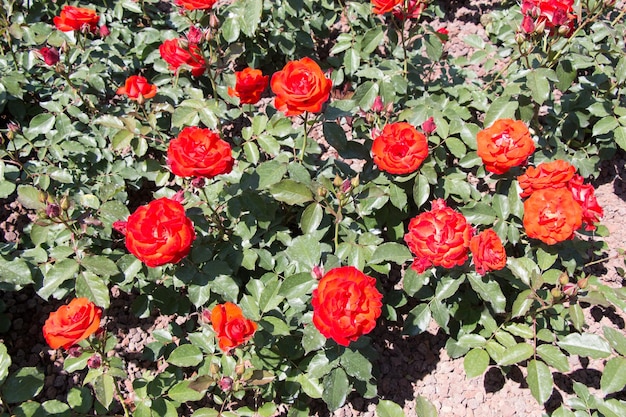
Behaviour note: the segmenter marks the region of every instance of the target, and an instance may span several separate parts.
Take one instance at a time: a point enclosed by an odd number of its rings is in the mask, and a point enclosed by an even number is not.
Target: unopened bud
[[[46,216],[50,218],[54,218],[58,217],[61,213],[61,208],[56,204],[47,204],[46,208],[45,209]]]
[[[38,198],[41,203],[42,203],[46,202],[48,198],[48,194],[47,193],[43,191],[39,191]]]
[[[139,93],[136,99],[136,102],[139,104],[137,105],[141,105],[145,103],[145,99],[141,93]]]
[[[542,34],[545,30],[545,20],[537,24],[534,30],[534,32],[538,34]]]
[[[346,193],[350,190],[351,186],[351,181],[347,179],[343,181],[343,182],[341,185],[341,192]]]
[[[429,136],[430,135],[435,131],[437,127],[434,121],[434,119],[431,115],[431,117],[422,123],[421,128],[425,135]]]
[[[47,65],[52,66],[56,64],[59,60],[60,58],[58,49],[57,49],[53,47],[43,47],[39,49],[39,53],[40,53],[42,58]]]
[[[381,113],[384,109],[384,104],[382,100],[381,96],[376,96],[376,97],[372,105],[371,110],[376,113]]]
[[[218,28],[220,23],[218,18],[215,14],[211,14],[209,20],[209,26],[212,28]]]
[[[519,45],[523,44],[525,42],[526,38],[524,34],[520,32],[518,32],[517,34],[516,32],[515,39],[516,43]]]
[[[357,176],[352,178],[351,180],[351,184],[352,188],[356,188],[359,185],[360,181],[359,175],[357,173]]]
[[[243,372],[244,374],[246,368],[245,367],[244,363],[238,363],[235,367],[235,373],[239,376],[243,375]]]
[[[322,266],[316,265],[315,265],[312,270],[311,273],[312,277],[317,280],[321,280],[324,274],[324,270]]]
[[[68,354],[72,357],[76,358],[80,356],[82,353],[82,347],[81,347],[78,345],[72,345],[68,350]]]
[[[562,293],[560,289],[555,287],[556,288],[552,288],[551,293],[551,294],[554,298],[555,299],[560,299],[562,295]]]
[[[325,187],[321,186],[317,189],[317,195],[322,198],[326,196],[328,191]]]
[[[342,178],[338,175],[336,175],[333,181],[333,185],[336,187],[340,187],[341,186],[343,182]]]
[[[201,177],[196,177],[192,179],[191,184],[194,188],[202,188],[205,186],[206,182],[205,178]]]
[[[588,287],[588,283],[589,279],[586,277],[579,280],[578,279],[577,286],[581,289],[585,289]]]
[[[68,210],[70,206],[70,202],[68,197],[67,196],[63,196],[60,202],[60,206],[63,211],[64,211]]]
[[[198,44],[203,40],[204,36],[204,35],[203,31],[196,26],[191,26],[188,32],[187,37],[187,38],[189,42],[194,44]]]
[[[87,361],[87,366],[91,369],[98,369],[102,365],[102,361],[100,355],[98,354],[93,354]]]
[[[200,317],[200,319],[202,323],[209,324],[211,323],[211,312],[209,309],[205,309],[201,312]]]
[[[567,272],[563,271],[559,277],[559,283],[562,285],[567,285],[565,284],[569,283],[569,278]]]
[[[578,289],[578,287],[574,284],[570,283],[568,283],[563,286],[563,293],[568,296],[570,297],[575,295],[577,293]]]
[[[99,28],[100,37],[105,38],[110,35],[110,31],[108,27],[105,25],[101,25]]]
[[[233,380],[232,378],[225,376],[227,377],[222,377],[218,383],[218,385],[222,391],[227,392],[229,392],[232,388],[233,384]]]
[[[571,29],[569,26],[565,25],[561,25],[560,27],[559,25],[558,31],[559,35],[563,36],[567,36],[570,33]]]

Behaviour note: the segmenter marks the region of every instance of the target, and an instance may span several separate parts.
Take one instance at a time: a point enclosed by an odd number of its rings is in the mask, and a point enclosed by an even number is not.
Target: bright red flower
[[[573,165],[563,160],[556,160],[554,161],[541,163],[535,167],[529,166],[524,173],[517,178],[522,191],[520,197],[524,198],[529,196],[533,191],[548,188],[561,188],[566,186],[568,181],[574,177],[576,169]]]
[[[85,26],[89,31],[94,32],[98,30],[99,17],[97,14],[96,10],[66,5],[63,7],[59,16],[54,17],[53,22],[57,29],[66,32],[77,30],[82,30]]]
[[[73,345],[87,338],[98,330],[100,323],[102,313],[102,309],[96,306],[86,298],[74,298],[69,304],[59,307],[59,309],[50,314],[43,327],[43,334],[46,341],[53,350],[62,347],[67,350]]]
[[[527,33],[531,33],[537,30],[547,30],[553,35],[558,32],[563,35],[568,36],[573,30],[575,23],[576,17],[573,13],[574,0],[522,0],[521,10],[524,17],[522,23],[522,30]]]
[[[575,231],[581,226],[583,213],[581,207],[575,200],[571,192],[566,188],[560,188],[556,189],[542,189],[534,191],[524,203],[524,209],[523,224],[528,237],[538,239],[549,245],[552,245],[573,238]]]
[[[187,49],[181,47],[181,42],[185,42],[180,39],[171,39],[163,42],[163,43],[159,48],[160,56],[168,63],[171,70],[176,71],[182,66],[183,66],[190,70],[192,75],[198,77],[202,75],[206,70],[206,63],[199,47],[195,44],[191,43],[187,43]]]
[[[39,49],[39,53],[40,53],[42,58],[46,64],[50,66],[54,65],[58,62],[60,58],[58,49],[53,47],[43,47]]]
[[[176,0],[176,4],[183,7],[188,10],[204,10],[211,9],[218,0]]]
[[[419,18],[427,5],[423,0],[409,0],[405,9],[404,5],[405,3],[403,0],[400,4],[401,7],[392,10],[394,16],[399,19],[419,19]]]
[[[477,152],[483,161],[486,170],[496,174],[503,174],[513,167],[521,165],[526,162],[527,158],[534,152],[535,146],[528,129],[522,121],[509,119],[498,119],[489,127],[477,133]]]
[[[251,339],[257,329],[257,324],[244,316],[240,307],[235,304],[230,302],[226,302],[215,306],[211,312],[210,316],[210,320],[214,330],[217,334],[219,346],[221,350],[227,353],[231,350],[245,343]]]
[[[398,5],[402,4],[403,0],[370,0],[373,7],[372,11],[376,14],[383,14],[391,11]]]
[[[507,256],[501,240],[497,234],[493,229],[487,229],[471,238],[469,247],[472,254],[476,272],[482,275],[488,272],[502,269],[506,266]]]
[[[347,346],[361,336],[372,331],[376,325],[376,321],[382,312],[382,294],[375,288],[376,280],[351,266],[333,268],[322,277],[312,295],[313,317],[313,325],[327,338],[332,338],[337,343],[343,346]]]
[[[240,97],[240,104],[255,104],[260,100],[261,95],[268,85],[269,76],[264,76],[260,70],[254,69],[248,67],[241,71],[235,72],[236,80],[235,88],[228,87],[228,94],[232,97]]]
[[[375,137],[372,146],[373,160],[380,169],[389,173],[402,175],[414,172],[419,168],[428,155],[428,143],[426,137],[415,129],[412,125],[404,122],[397,122],[385,125],[379,136]]]
[[[118,88],[115,94],[121,95],[125,95],[132,100],[140,100],[152,98],[157,94],[157,86],[149,83],[147,79],[141,76],[133,75],[126,79],[124,86]]]
[[[271,88],[275,96],[274,106],[281,111],[287,116],[294,116],[299,115],[305,112],[317,112],[321,111],[322,106],[329,98],[332,85],[331,80],[327,79],[318,64],[310,58],[306,57],[296,61],[289,61],[282,70],[273,74],[270,82]]]
[[[595,188],[590,184],[583,184],[584,179],[581,175],[576,175],[567,183],[567,187],[572,194],[575,201],[581,206],[582,212],[582,220],[585,225],[585,230],[592,231],[596,229],[595,223],[599,222],[604,213],[602,207],[599,205],[595,196]]]
[[[125,225],[120,222],[116,222],[115,227],[118,231],[125,231],[127,249],[141,261],[150,267],[155,267],[169,263],[178,263],[190,252],[192,242],[195,238],[195,232],[193,224],[190,219],[186,216],[184,207],[178,202],[167,198],[160,198],[140,207],[132,214],[128,218]]]
[[[185,127],[176,138],[170,141],[167,153],[167,163],[174,174],[181,177],[204,177],[211,178],[221,174],[229,173],[232,169],[234,162],[231,146],[225,141],[220,138],[219,134],[209,129],[204,129],[197,127]]]
[[[408,231],[405,235],[404,239],[415,258],[412,268],[421,273],[431,266],[441,266],[448,268],[464,264],[468,257],[468,249],[473,230],[462,214],[448,207],[443,199],[433,200],[431,210],[418,215],[411,220],[408,227]]]

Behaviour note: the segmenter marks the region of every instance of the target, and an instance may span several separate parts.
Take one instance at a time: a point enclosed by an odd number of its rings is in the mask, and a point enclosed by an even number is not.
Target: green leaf
[[[624,150],[626,150],[626,126],[620,126],[615,129],[614,133],[614,137],[616,144]]]
[[[615,399],[609,399],[601,402],[597,406],[597,407],[604,417],[621,417],[626,416],[626,402]]]
[[[310,324],[303,329],[302,346],[305,351],[305,355],[312,351],[316,351],[323,347],[326,343],[326,339],[319,331],[314,325]]]
[[[614,131],[619,127],[619,123],[615,117],[611,115],[612,116],[607,116],[601,119],[594,124],[592,131],[592,136],[598,136],[602,135],[607,134]]]
[[[306,207],[302,214],[300,222],[300,226],[303,233],[307,234],[315,232],[321,224],[323,217],[323,210],[320,204],[316,203],[312,203]]]
[[[84,257],[80,262],[81,265],[89,271],[97,275],[104,276],[112,276],[116,275],[120,272],[116,264],[109,258],[105,256],[97,255],[90,255]]]
[[[403,333],[412,336],[422,333],[427,330],[431,320],[431,311],[427,303],[423,303],[418,305],[410,311],[405,321],[404,326]]]
[[[346,372],[341,368],[334,368],[329,374],[324,377],[322,385],[323,385],[323,389],[322,398],[332,412],[343,405],[351,389]]]
[[[515,118],[515,113],[519,105],[518,101],[514,101],[512,97],[506,96],[502,96],[493,101],[486,113],[484,120],[484,124],[485,128],[490,127],[496,120],[506,118]]]
[[[623,333],[618,330],[608,327],[604,326],[603,329],[604,335],[611,347],[621,355],[626,357],[626,337]]]
[[[363,56],[367,58],[375,49],[379,47],[384,36],[384,32],[382,27],[378,26],[374,28],[367,31],[364,35],[361,42],[362,57]]]
[[[392,183],[389,186],[390,201],[395,207],[405,212],[407,208],[407,196],[404,190],[396,185]]]
[[[322,398],[323,388],[321,384],[317,378],[310,378],[306,373],[298,374],[297,381],[301,386],[305,394],[312,398],[317,399]]]
[[[534,301],[532,297],[532,290],[525,290],[521,292],[516,298],[513,304],[511,312],[513,318],[518,317],[525,315],[528,312]]]
[[[171,388],[169,390],[167,394],[172,400],[182,403],[190,401],[199,401],[206,396],[205,391],[197,391],[189,387],[190,381],[184,380],[177,383]]]
[[[347,373],[349,375],[362,381],[369,381],[372,377],[372,364],[370,360],[357,351],[346,349],[340,358],[340,362],[343,368]]]
[[[70,407],[65,403],[55,399],[53,400],[49,400],[42,403],[42,407],[48,415],[56,416],[60,415],[65,417],[65,416],[69,417],[70,415],[69,410],[70,412]]]
[[[77,276],[75,285],[76,295],[79,297],[86,297],[100,307],[107,309],[110,303],[109,291],[106,280],[88,271],[84,271]]]
[[[506,366],[516,364],[521,362],[531,357],[534,353],[534,349],[530,344],[524,343],[519,343],[511,347],[507,348],[497,362],[501,366]]]
[[[72,387],[68,393],[67,398],[68,405],[70,406],[75,413],[80,413],[87,414],[91,409],[93,405],[93,398],[90,389],[86,387]]]
[[[471,287],[478,293],[483,300],[491,304],[495,313],[503,313],[506,306],[506,299],[497,281],[481,276],[477,274],[469,273],[471,274],[467,274]]]
[[[370,81],[366,81],[357,88],[353,97],[359,107],[365,111],[369,111],[376,97],[379,93],[379,86],[377,83]]]
[[[525,284],[530,287],[533,276],[540,273],[539,269],[532,259],[528,258],[507,258],[507,266],[515,276],[521,280]]]
[[[25,135],[30,139],[34,139],[37,135],[48,133],[54,126],[56,118],[53,114],[47,113],[43,113],[35,116],[31,121],[28,128],[25,131]]]
[[[427,179],[424,175],[420,174],[416,177],[413,187],[413,197],[414,201],[418,208],[422,206],[425,202],[429,200],[430,192],[430,185]]]
[[[11,374],[10,374],[2,386],[3,400],[9,403],[19,403],[30,400],[40,393],[44,385],[44,374],[34,367],[24,367]]]
[[[190,344],[185,344],[177,347],[168,357],[167,362],[176,366],[183,367],[189,367],[198,365],[202,361],[203,355],[199,348],[194,345]]]
[[[557,342],[558,345],[573,355],[577,355],[585,357],[590,357],[594,359],[598,359],[608,357],[611,353],[611,348],[608,342],[597,335],[585,333],[583,334],[572,333],[564,337],[561,341]]]
[[[485,372],[489,364],[490,360],[489,354],[483,349],[478,348],[474,348],[467,353],[464,359],[463,364],[466,375],[470,379],[481,375]]]
[[[290,205],[301,205],[313,199],[310,189],[305,185],[290,179],[285,179],[269,187],[270,192],[275,199]]]
[[[437,417],[438,415],[435,406],[424,397],[422,396],[416,396],[416,412],[418,417]]]
[[[242,33],[249,37],[253,37],[257,30],[260,22],[263,9],[263,0],[238,0],[237,4],[240,6],[241,13],[239,21]]]
[[[11,364],[11,358],[7,351],[6,347],[4,343],[0,343],[0,385],[7,376],[9,372],[9,368]]]
[[[32,186],[28,185],[19,185],[17,188],[17,198],[21,205],[28,209],[39,210],[43,209],[46,205],[40,201],[40,191],[36,188]]]
[[[561,372],[568,372],[570,369],[569,363],[566,355],[557,347],[552,345],[546,344],[542,344],[536,347],[537,353],[541,359],[549,365]]]
[[[543,404],[548,400],[552,393],[554,383],[552,375],[547,365],[540,361],[532,359],[528,365],[528,374],[526,379],[532,395],[537,400],[539,404]]]
[[[392,401],[388,400],[379,400],[379,401],[376,407],[376,413],[378,417],[404,417],[405,414],[401,406]]]
[[[59,287],[63,283],[68,280],[74,278],[79,269],[79,265],[75,259],[67,258],[57,262],[46,272],[44,274],[43,286],[38,290],[38,294],[43,298],[47,300]]]
[[[370,264],[379,264],[385,262],[394,262],[399,265],[403,265],[407,262],[411,261],[413,258],[408,248],[404,245],[393,242],[387,242],[377,247],[369,261]]]
[[[107,374],[100,374],[92,383],[96,399],[108,410],[110,406],[113,401],[115,390],[115,380],[111,375]]]
[[[605,394],[609,394],[620,391],[626,386],[626,358],[622,357],[614,357],[605,364],[600,383],[600,387]]]
[[[4,258],[0,257],[0,282],[9,284],[15,287],[19,287],[34,283],[33,282],[32,274],[28,265],[24,260],[17,258],[11,261],[6,261]]]
[[[532,93],[532,99],[540,105],[544,103],[549,97],[551,91],[549,79],[543,73],[536,70],[532,70],[527,76],[527,85],[530,89]]]
[[[569,316],[573,325],[578,331],[582,331],[582,330],[585,325],[585,318],[582,309],[578,303],[573,303],[575,304],[570,304],[569,309],[568,307]]]

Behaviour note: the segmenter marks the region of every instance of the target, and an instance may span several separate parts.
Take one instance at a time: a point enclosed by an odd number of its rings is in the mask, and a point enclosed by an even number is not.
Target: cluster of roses
[[[545,30],[551,35],[559,34],[563,36],[568,36],[572,34],[577,16],[573,12],[573,8],[574,0],[523,0],[521,6],[521,11],[523,16],[521,28],[524,33],[531,34],[543,34]]]

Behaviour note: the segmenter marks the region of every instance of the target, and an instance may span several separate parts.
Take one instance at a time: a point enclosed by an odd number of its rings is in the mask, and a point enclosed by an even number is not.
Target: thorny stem
[[[307,144],[308,138],[308,126],[307,128],[308,120],[308,115],[309,115],[308,111],[305,111],[303,116],[304,120],[303,124],[304,128],[304,133],[303,142],[302,149],[301,147],[299,158],[300,162],[303,162],[305,156],[305,152]]]

